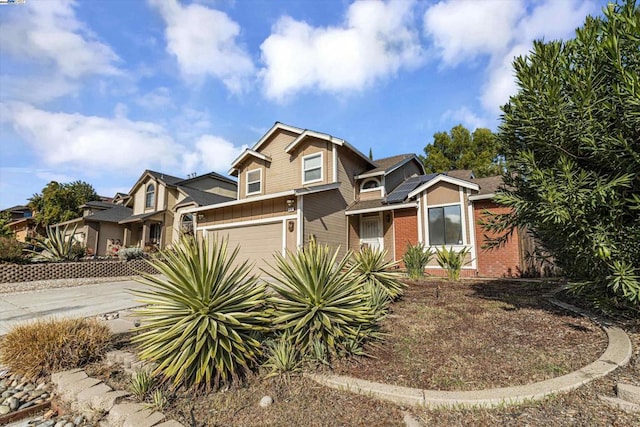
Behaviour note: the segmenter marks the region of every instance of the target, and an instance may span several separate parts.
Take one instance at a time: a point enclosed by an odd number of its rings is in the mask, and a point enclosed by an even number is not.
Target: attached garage
[[[242,263],[245,259],[254,264],[254,268],[253,273],[257,275],[264,275],[260,268],[270,271],[270,265],[274,265],[273,258],[274,252],[282,253],[284,245],[283,239],[284,233],[284,222],[280,220],[276,222],[256,225],[247,225],[225,228],[217,228],[212,230],[208,230],[208,234],[210,241],[215,235],[219,238],[228,238],[230,251],[237,246],[241,246],[238,254],[237,261]]]

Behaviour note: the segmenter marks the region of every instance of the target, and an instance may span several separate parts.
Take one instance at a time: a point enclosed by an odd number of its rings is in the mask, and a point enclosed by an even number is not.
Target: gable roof
[[[475,175],[473,171],[473,170],[462,169],[458,169],[456,170],[452,170],[445,172],[445,175],[460,179],[467,180],[475,180]]]
[[[133,211],[132,209],[121,205],[112,205],[112,207],[95,213],[84,217],[85,221],[89,221],[110,222],[117,223],[122,220],[132,215]]]
[[[178,186],[178,190],[187,196],[174,206],[174,210],[187,205],[194,204],[197,206],[204,206],[227,202],[230,201],[235,200],[235,198],[219,195],[220,194],[211,193],[197,189],[184,186]]]
[[[271,129],[264,134],[252,148],[248,148],[237,158],[233,161],[232,166],[228,173],[235,176],[237,173],[237,166],[250,155],[268,161],[272,159],[258,151],[270,137],[277,132],[282,130],[299,135],[285,148],[285,152],[290,153],[304,140],[309,137],[325,140],[339,146],[343,146],[349,149],[359,157],[363,159],[372,166],[378,166],[357,149],[346,141],[328,134],[311,130],[296,127],[279,122],[275,122]]]
[[[184,179],[159,172],[148,170],[146,171],[148,173],[158,180],[162,181],[163,182],[168,185],[173,186],[177,184],[179,182],[183,181]]]
[[[399,203],[404,201],[409,195],[414,190],[421,185],[430,181],[438,176],[436,172],[431,174],[418,176],[409,178],[395,188],[392,192],[387,195],[386,200],[387,203]]]
[[[103,209],[108,209],[119,205],[110,202],[98,201],[90,201],[80,206],[80,208],[89,207],[91,207]]]
[[[412,160],[415,160],[424,174],[424,166],[418,157],[414,153],[409,153],[373,160],[377,167],[355,177],[358,179],[389,174]]]
[[[222,175],[213,171],[201,175],[195,176],[191,178],[185,179],[176,184],[180,186],[187,186],[192,183],[205,178],[211,178],[226,182],[233,184],[238,184],[234,179]]]
[[[440,182],[444,182],[478,191],[479,187],[478,184],[468,181],[456,178],[451,177],[443,174],[437,174],[437,176],[423,184],[419,186],[408,194],[408,197],[412,197]]]

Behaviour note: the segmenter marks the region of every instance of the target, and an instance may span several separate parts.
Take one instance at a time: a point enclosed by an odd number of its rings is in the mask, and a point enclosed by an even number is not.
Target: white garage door
[[[260,268],[271,271],[270,265],[275,265],[273,255],[277,251],[282,254],[283,242],[283,225],[281,221],[276,223],[264,224],[224,229],[210,230],[208,234],[212,237],[216,235],[220,238],[224,237],[229,239],[229,251],[237,246],[241,247],[237,258],[237,262],[241,262],[247,260],[255,265],[253,273],[260,276],[264,275]]]

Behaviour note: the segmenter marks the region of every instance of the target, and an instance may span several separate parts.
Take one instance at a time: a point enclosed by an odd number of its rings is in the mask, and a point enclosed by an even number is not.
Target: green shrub
[[[328,246],[320,245],[313,241],[309,245],[295,253],[289,252],[284,256],[279,253],[275,254],[276,262],[275,273],[271,275],[274,280],[270,284],[276,295],[269,298],[275,309],[275,317],[272,322],[277,328],[290,334],[292,340],[303,356],[307,356],[314,346],[321,346],[327,350],[327,357],[339,354],[344,347],[346,341],[361,334],[373,334],[375,330],[375,319],[368,305],[361,278],[347,267],[350,253],[337,263],[338,250],[332,251]]]
[[[0,364],[9,368],[12,372],[20,374],[30,378],[35,378],[51,374],[53,372],[75,368],[100,359],[109,347],[111,335],[109,328],[96,320],[90,319],[65,319],[59,320],[52,319],[48,320],[38,320],[34,322],[16,326],[5,336],[1,338],[0,347]]]
[[[143,369],[133,374],[130,380],[129,386],[129,390],[133,395],[135,397],[141,401],[144,401],[145,399],[150,393],[155,384],[155,377],[146,370]]]
[[[287,377],[291,374],[298,371],[300,367],[300,357],[299,353],[287,334],[283,334],[274,340],[266,342],[267,349],[266,353],[267,359],[263,366],[265,368],[269,370],[266,377],[270,377],[278,375],[283,375]]]
[[[148,262],[160,272],[161,276],[143,273],[140,281],[151,289],[134,292],[146,306],[136,311],[142,318],[141,333],[133,338],[133,342],[138,344],[140,358],[157,362],[156,372],[172,380],[174,387],[184,386],[208,389],[240,379],[252,369],[260,352],[261,344],[256,338],[256,334],[267,329],[268,318],[264,307],[266,300],[264,284],[259,284],[257,278],[249,275],[251,266],[245,261],[239,264],[235,263],[239,247],[229,253],[226,240],[196,241],[193,237],[185,236],[169,251],[164,252],[161,257]]]
[[[443,244],[442,249],[436,249],[437,262],[447,273],[448,279],[455,281],[459,280],[460,273],[462,266],[469,263],[464,261],[467,254],[469,254],[472,248],[465,247],[457,252],[452,249],[448,250]]]
[[[74,252],[74,245],[76,242],[74,237],[77,227],[74,226],[69,234],[67,225],[62,229],[59,227],[48,227],[46,231],[46,237],[34,238],[32,242],[36,249],[26,251],[34,254],[33,260],[58,261],[73,261],[77,260],[77,252]]]
[[[23,255],[24,245],[20,242],[16,240],[13,236],[0,236],[0,261],[15,262],[19,262],[23,260]]]
[[[369,248],[363,248],[358,252],[354,253],[348,263],[347,268],[351,270],[356,274],[360,276],[365,287],[374,287],[382,289],[386,292],[391,300],[394,300],[401,296],[406,288],[406,285],[400,281],[401,274],[396,270],[398,263],[385,260],[387,252],[376,250]]]
[[[417,280],[424,277],[424,271],[434,253],[422,243],[419,243],[415,245],[408,244],[403,259],[408,276],[412,279]]]
[[[123,248],[118,251],[118,258],[123,261],[126,261],[138,259],[142,259],[145,257],[145,253],[143,249],[138,247],[131,247],[127,248]]]

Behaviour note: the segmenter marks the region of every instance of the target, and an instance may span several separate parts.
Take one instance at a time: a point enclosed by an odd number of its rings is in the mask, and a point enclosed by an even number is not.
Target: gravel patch
[[[66,279],[44,280],[27,282],[5,283],[0,283],[0,294],[11,293],[17,293],[46,290],[49,289],[75,287],[103,283],[124,281],[133,280],[139,276],[123,276],[119,277],[102,277],[88,278]]]

